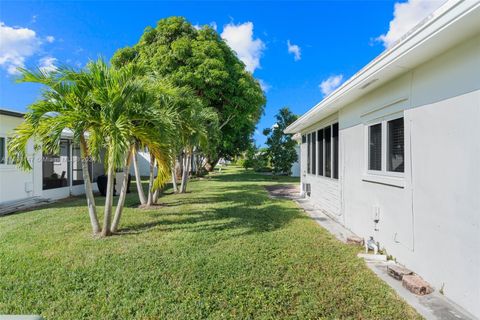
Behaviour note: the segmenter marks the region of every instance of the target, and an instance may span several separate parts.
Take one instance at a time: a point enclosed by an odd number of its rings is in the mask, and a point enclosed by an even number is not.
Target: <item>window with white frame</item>
[[[387,121],[387,140],[388,145],[387,154],[387,171],[396,172],[404,172],[404,118],[399,118],[393,120]]]
[[[317,131],[318,149],[318,161],[317,165],[318,171],[318,175],[323,176],[324,158],[323,154],[324,152],[323,139],[324,141],[324,133],[323,129],[321,129]]]
[[[404,117],[396,117],[394,118],[386,119],[379,122],[368,125],[367,134],[367,142],[368,148],[367,153],[368,157],[367,162],[367,168],[369,171],[383,173],[404,173],[404,167],[405,158],[404,151]]]
[[[307,135],[307,173],[331,178],[338,179],[339,165],[339,128],[338,123],[335,123],[308,134]]]
[[[331,127],[329,126],[325,128],[324,129],[324,146],[325,150],[324,155],[324,172],[326,177],[331,177],[331,148]]]
[[[0,137],[0,164],[5,164],[6,162],[6,139],[4,137]]]
[[[382,171],[382,124],[378,123],[370,126],[368,132],[368,136],[369,141],[368,142],[369,146],[368,155],[368,170]]]
[[[13,158],[9,156],[8,151],[8,150],[7,148],[6,155],[6,163],[9,165],[15,165],[16,163],[13,159]],[[6,144],[8,144],[11,138],[6,138]]]
[[[312,156],[311,163],[311,173],[315,175],[316,173],[316,139],[316,133],[315,131],[310,135],[312,135],[311,148],[312,148],[311,152]]]
[[[310,174],[311,172],[311,134],[308,134],[307,137],[307,173]]]
[[[332,178],[337,179],[338,179],[338,175],[339,169],[338,171],[339,163],[339,127],[338,123],[336,123],[332,125],[332,164],[333,162]]]

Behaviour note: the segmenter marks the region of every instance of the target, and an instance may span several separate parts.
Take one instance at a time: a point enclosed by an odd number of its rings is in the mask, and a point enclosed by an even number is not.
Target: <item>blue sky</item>
[[[15,2],[1,1],[0,6],[0,107],[23,111],[39,96],[40,88],[34,85],[13,83],[15,66],[42,66],[47,69],[59,64],[67,64],[81,68],[89,60],[101,56],[109,59],[116,49],[136,43],[146,26],[153,25],[160,19],[173,15],[184,16],[194,25],[210,24],[215,26],[264,87],[267,97],[265,114],[260,121],[255,137],[258,144],[262,144],[265,140],[261,133],[262,129],[273,125],[275,113],[283,106],[289,106],[296,114],[302,114],[322,99],[324,95],[347,79],[382,51],[399,35],[412,26],[412,20],[419,20],[436,6],[420,0],[411,0],[395,6],[394,1],[374,1],[370,2],[354,1],[260,2],[256,1],[242,2],[90,2],[27,2],[21,1]]]

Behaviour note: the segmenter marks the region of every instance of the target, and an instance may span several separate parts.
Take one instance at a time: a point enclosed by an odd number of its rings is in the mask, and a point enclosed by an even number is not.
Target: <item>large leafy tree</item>
[[[213,166],[219,158],[237,155],[248,147],[248,142],[263,111],[265,103],[265,97],[257,80],[246,70],[244,65],[230,48],[220,37],[215,30],[207,26],[197,31],[184,17],[171,17],[159,21],[155,28],[147,27],[139,41],[136,45],[118,50],[112,59],[112,64],[119,66],[139,61],[145,64],[160,75],[168,79],[177,86],[191,88],[199,98],[205,107],[214,109],[218,115],[218,126],[211,126],[208,133],[209,143],[204,149],[210,162]]]
[[[288,107],[285,107],[280,109],[276,116],[276,122],[272,128],[266,128],[263,132],[267,137],[266,146],[267,144],[267,152],[271,160],[272,169],[275,174],[290,174],[292,164],[297,160],[297,156],[295,148],[296,142],[291,136],[284,133],[285,129],[299,117],[292,113]]]

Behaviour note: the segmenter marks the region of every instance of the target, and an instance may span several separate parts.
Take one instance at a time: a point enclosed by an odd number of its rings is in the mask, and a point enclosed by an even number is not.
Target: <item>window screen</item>
[[[369,170],[376,170],[381,171],[381,161],[382,157],[381,153],[382,143],[382,127],[381,123],[369,126],[369,157],[368,161],[369,165],[368,166]]]
[[[327,177],[331,177],[331,126],[324,128],[324,144],[325,150],[324,155],[325,153],[325,176]]]
[[[318,159],[317,166],[318,174],[323,176],[324,172],[323,171],[323,146],[324,132],[322,128],[320,131],[319,129],[317,133],[318,147]]]
[[[387,156],[387,165],[388,171],[397,172],[404,172],[404,121],[403,117],[398,119],[392,120],[387,122],[388,151]]]
[[[332,177],[336,179],[338,179],[338,175],[339,155],[339,128],[338,123],[336,123],[332,125],[332,138],[333,158],[333,173]]]
[[[311,172],[311,163],[310,165],[311,157],[311,134],[308,134],[307,137],[307,173],[310,174]]]
[[[6,146],[5,145],[5,138],[1,137],[0,138],[0,164],[5,164],[5,154],[6,156],[5,150]]]
[[[316,174],[316,139],[316,132],[313,132],[312,135],[312,158],[311,163],[312,169],[311,167],[312,174]]]

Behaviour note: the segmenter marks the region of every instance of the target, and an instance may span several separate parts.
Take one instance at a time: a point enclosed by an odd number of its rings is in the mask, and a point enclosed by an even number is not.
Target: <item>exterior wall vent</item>
[[[302,190],[303,194],[307,195],[309,198],[311,194],[311,184],[309,183],[303,183],[302,186]]]

